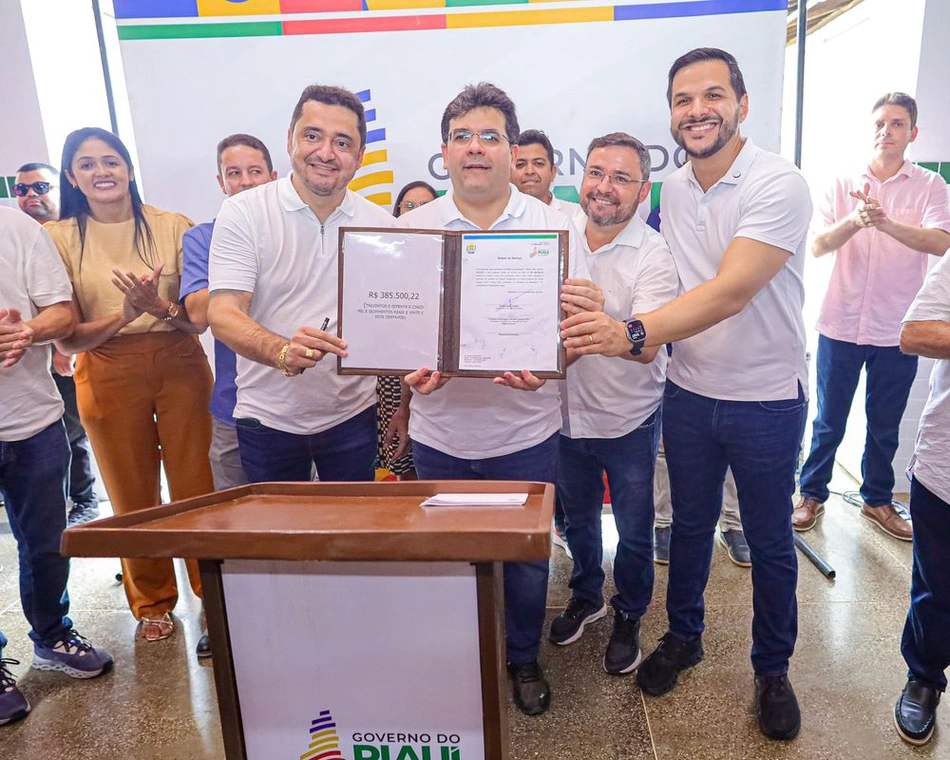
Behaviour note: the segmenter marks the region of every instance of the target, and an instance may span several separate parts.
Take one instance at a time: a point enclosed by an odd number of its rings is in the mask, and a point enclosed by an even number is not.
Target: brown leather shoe
[[[862,501],[861,516],[870,521],[877,527],[892,537],[905,541],[912,541],[913,535],[911,522],[904,519],[892,504],[876,507],[872,507]]]
[[[819,517],[824,514],[825,508],[824,503],[808,497],[802,496],[792,515],[792,524],[795,531],[803,532],[812,529],[816,524]]]

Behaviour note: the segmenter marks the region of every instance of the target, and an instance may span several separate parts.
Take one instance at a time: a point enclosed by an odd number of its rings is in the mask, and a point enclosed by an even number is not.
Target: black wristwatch
[[[632,356],[639,356],[641,353],[646,340],[646,332],[643,323],[637,319],[631,319],[624,322],[627,339],[633,344],[633,348],[629,351]]]

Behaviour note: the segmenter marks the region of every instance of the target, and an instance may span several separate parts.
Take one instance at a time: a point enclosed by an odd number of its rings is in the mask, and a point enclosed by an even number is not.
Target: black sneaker
[[[199,659],[210,658],[212,655],[212,648],[208,631],[204,631],[197,642],[196,649],[196,654]]]
[[[658,646],[642,663],[637,672],[637,682],[642,690],[654,696],[665,694],[676,686],[679,674],[702,661],[704,654],[700,637],[690,642],[678,638],[668,632],[661,638]]]
[[[85,504],[74,504],[67,514],[67,528],[69,528],[88,523],[96,519],[100,516],[100,510],[97,502],[92,502]]]
[[[19,661],[10,658],[0,659],[0,726],[26,717],[31,708],[26,698],[19,690],[16,685],[16,681],[9,669],[9,665],[18,665]]]
[[[597,603],[593,603],[575,598],[571,598],[563,612],[552,621],[549,633],[549,640],[558,645],[568,645],[578,640],[583,634],[585,626],[589,623],[604,618],[607,613],[607,606],[602,600]]]
[[[801,723],[801,714],[797,700],[787,675],[766,677],[757,675],[755,679],[757,702],[757,715],[761,732],[768,738],[778,740],[792,740],[798,735]]]
[[[507,667],[513,683],[513,696],[516,706],[524,713],[528,715],[540,715],[550,707],[551,693],[550,687],[538,662],[536,660],[529,663],[519,664],[509,663]]]
[[[905,741],[916,746],[924,745],[931,739],[936,725],[936,711],[941,695],[937,689],[915,680],[908,680],[900,697],[895,706],[895,725],[900,736]]]
[[[622,675],[631,673],[640,664],[642,657],[639,645],[640,620],[629,616],[620,610],[615,610],[613,631],[604,656],[603,665],[606,672],[613,675]]]

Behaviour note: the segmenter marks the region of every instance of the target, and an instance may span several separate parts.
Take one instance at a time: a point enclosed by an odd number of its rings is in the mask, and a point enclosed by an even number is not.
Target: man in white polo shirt
[[[389,213],[346,188],[363,160],[367,125],[363,105],[355,95],[341,88],[313,85],[304,90],[293,113],[287,141],[293,170],[288,177],[245,191],[226,200],[216,220],[210,251],[209,274],[211,296],[209,319],[214,335],[238,353],[236,421],[242,463],[250,481],[309,481],[314,464],[323,480],[339,481],[373,480],[376,445],[375,378],[336,375],[333,355],[345,355],[346,342],[336,337],[338,263],[338,231],[341,226],[391,227],[393,220]]]
[[[558,434],[561,424],[559,384],[545,383],[529,373],[507,373],[496,379],[457,378],[450,381],[425,367],[405,377],[412,389],[410,429],[417,472],[422,479],[468,479],[556,481]],[[517,156],[518,124],[514,105],[505,93],[489,83],[467,86],[445,109],[441,125],[443,158],[453,187],[442,197],[398,218],[398,224],[413,228],[459,230],[574,230],[573,223],[565,216],[510,184],[512,162]],[[548,561],[506,563],[504,571],[507,660],[517,706],[526,714],[537,715],[548,709],[551,690],[537,661],[546,607]],[[568,307],[602,308],[602,293],[588,279],[569,279],[561,291]],[[589,277],[582,257],[571,256],[571,268],[577,276]]]
[[[771,739],[792,739],[800,729],[800,710],[786,673],[797,635],[797,564],[791,522],[795,467],[806,413],[805,331],[802,316],[805,243],[812,208],[808,188],[800,172],[783,158],[762,150],[740,135],[739,125],[747,116],[749,102],[741,72],[733,56],[721,50],[703,47],[681,56],[670,69],[668,94],[672,135],[691,160],[667,179],[662,189],[663,228],[685,292],[671,304],[623,323],[583,314],[566,319],[563,333],[568,348],[619,356],[633,348],[675,343],[664,399],[663,434],[672,490],[673,514],[667,604],[670,630],[638,670],[637,682],[646,693],[660,695],[675,687],[679,673],[703,659],[704,595],[727,467],[731,467],[737,485],[741,519],[751,554],[754,610],[752,655],[760,730]]]
[[[650,347],[613,358],[597,355],[583,356],[570,367],[562,400],[563,424],[561,431],[557,491],[567,517],[567,539],[573,555],[572,597],[564,612],[552,621],[549,639],[562,646],[579,640],[587,624],[606,615],[601,524],[605,471],[609,480],[612,508],[620,539],[613,568],[617,592],[610,601],[615,613],[613,632],[602,662],[606,672],[616,675],[631,673],[640,662],[639,623],[651,600],[654,580],[652,536],[653,516],[653,483],[667,356],[666,348]],[[612,133],[591,141],[579,198],[587,220],[581,244],[592,278],[605,293],[604,314],[621,321],[667,304],[679,294],[679,281],[667,243],[636,215],[638,205],[650,196],[650,153],[640,141],[626,133]]]
[[[915,455],[910,469],[912,474],[910,510],[913,521],[913,569],[910,607],[902,638],[901,650],[909,669],[907,682],[895,708],[895,721],[900,736],[910,744],[921,745],[929,741],[935,728],[937,706],[947,686],[946,672],[950,665],[950,565],[946,558],[950,549],[950,470],[947,463],[950,450],[950,257],[945,256],[931,269],[921,290],[904,318],[899,347],[904,353],[937,359],[931,375],[929,397],[920,421]]]
[[[554,150],[550,140],[544,132],[536,129],[522,131],[518,138],[517,143],[519,149],[518,156],[513,165],[511,181],[522,193],[534,196],[554,209],[572,217],[580,212],[579,204],[557,198],[552,191],[552,186],[558,172],[555,162]]]

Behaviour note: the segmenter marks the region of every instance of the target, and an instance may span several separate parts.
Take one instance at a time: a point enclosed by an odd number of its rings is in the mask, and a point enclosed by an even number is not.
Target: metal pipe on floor
[[[836,576],[836,572],[798,533],[794,533],[794,544],[815,566],[824,576],[830,580],[834,580]]]

